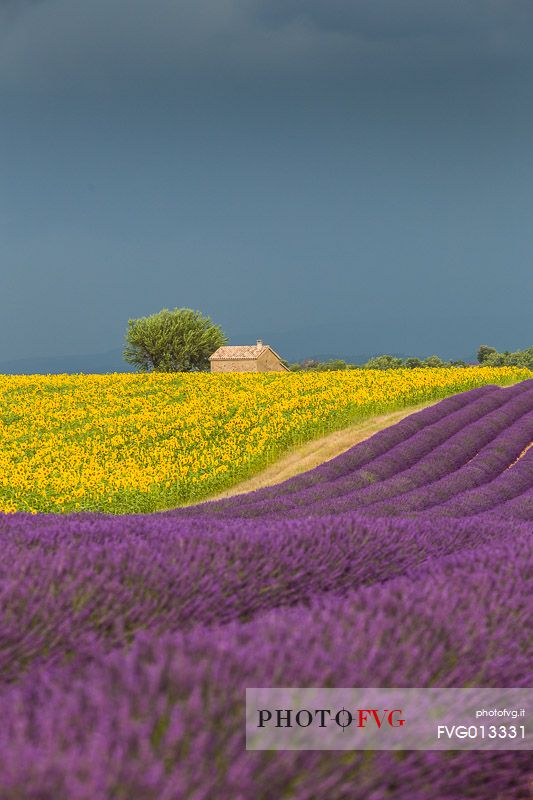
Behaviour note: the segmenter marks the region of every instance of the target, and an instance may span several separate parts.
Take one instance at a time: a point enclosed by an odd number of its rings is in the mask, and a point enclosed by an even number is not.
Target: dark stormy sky
[[[471,356],[482,341],[506,350],[532,345],[533,217],[533,7],[531,0],[105,0],[0,0],[0,271],[0,360],[74,353],[96,353],[121,346],[127,319],[178,305],[201,309],[219,322],[234,340],[263,336],[290,358],[319,353],[351,355],[382,352]]]

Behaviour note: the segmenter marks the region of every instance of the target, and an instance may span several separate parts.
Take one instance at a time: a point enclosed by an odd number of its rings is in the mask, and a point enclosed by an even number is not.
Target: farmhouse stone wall
[[[267,349],[257,358],[257,371],[285,371],[284,367],[274,353],[271,350]]]
[[[257,372],[258,370],[257,359],[229,359],[225,360],[213,360],[211,363],[211,372],[222,372],[226,373],[231,372]]]

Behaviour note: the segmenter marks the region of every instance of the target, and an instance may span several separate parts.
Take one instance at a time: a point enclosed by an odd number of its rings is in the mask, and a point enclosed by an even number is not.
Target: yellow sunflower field
[[[154,511],[202,499],[258,471],[287,448],[366,417],[433,400],[489,383],[510,384],[532,376],[528,369],[473,367],[401,370],[353,370],[330,372],[210,374],[206,373],[0,376],[0,511],[65,512],[89,510],[121,513]]]

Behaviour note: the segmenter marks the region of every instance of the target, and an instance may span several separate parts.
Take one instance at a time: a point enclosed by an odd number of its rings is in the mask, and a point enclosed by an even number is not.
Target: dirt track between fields
[[[252,477],[208,498],[204,502],[225,498],[277,484],[296,475],[314,468],[346,451],[356,444],[370,437],[379,431],[424,408],[440,401],[433,401],[409,407],[357,422],[347,427],[301,445],[290,449],[274,463]]]

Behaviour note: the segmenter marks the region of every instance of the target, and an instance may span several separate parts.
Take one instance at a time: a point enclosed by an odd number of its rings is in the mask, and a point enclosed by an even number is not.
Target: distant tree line
[[[429,368],[457,366],[464,367],[468,366],[463,360],[445,361],[437,356],[431,356],[424,359],[413,357],[405,358],[384,354],[373,357],[363,364],[348,363],[340,359],[333,359],[323,362],[313,359],[309,359],[296,363],[288,364],[290,371],[330,371],[350,369],[373,369],[378,370],[399,369]]]
[[[221,328],[199,312],[188,308],[175,308],[171,310],[165,309],[150,316],[129,320],[126,335],[126,346],[123,353],[125,361],[143,371],[173,372],[184,371],[204,371],[209,369],[209,356],[228,341]],[[330,371],[352,369],[374,369],[378,370],[399,369],[458,367],[467,367],[466,361],[458,360],[446,361],[435,355],[422,359],[414,357],[405,358],[384,354],[370,358],[365,364],[352,364],[340,359],[331,359],[327,361],[308,359],[298,363],[282,362],[292,371]],[[487,366],[507,366],[524,367],[533,371],[533,347],[521,351],[500,353],[487,345],[480,345],[477,354],[478,363]]]
[[[350,369],[377,369],[381,370],[394,369],[465,367],[472,366],[461,360],[452,360],[446,361],[435,355],[422,359],[415,357],[402,358],[385,354],[372,357],[363,364],[352,364],[340,359],[333,359],[323,362],[313,359],[309,359],[296,363],[287,363],[288,368],[292,371],[330,371]],[[522,351],[498,353],[495,349],[482,344],[478,350],[477,357],[478,363],[487,366],[513,366],[526,367],[533,371],[533,347]]]
[[[478,362],[485,366],[511,366],[524,367],[533,370],[533,347],[513,352],[507,351],[500,353],[495,348],[485,345],[481,345],[478,350],[477,355]]]

